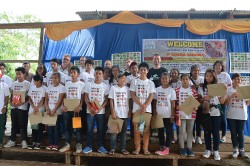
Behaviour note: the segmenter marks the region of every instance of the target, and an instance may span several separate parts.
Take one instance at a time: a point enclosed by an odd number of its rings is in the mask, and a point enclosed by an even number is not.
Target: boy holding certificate
[[[116,85],[112,86],[109,94],[111,111],[111,116],[114,120],[115,119],[119,118],[123,120],[123,123],[120,135],[121,143],[121,153],[125,155],[129,154],[129,152],[125,149],[126,145],[126,134],[128,121],[128,117],[129,119],[131,115],[131,110],[128,109],[132,107],[129,107],[130,92],[128,87],[126,85],[125,87],[126,77],[125,73],[119,73],[118,76],[118,85]],[[110,155],[114,155],[116,147],[117,135],[117,133],[111,133],[111,139],[110,145],[111,143],[111,149],[109,153]]]
[[[72,78],[72,81],[66,83],[65,87],[66,93],[65,98],[66,100],[70,100],[72,101],[70,102],[75,102],[78,100],[72,100],[70,99],[78,99],[79,101],[79,103],[77,107],[76,108],[72,108],[73,110],[74,111],[70,110],[67,109],[71,106],[67,105],[66,106],[66,102],[63,103],[63,108],[62,106],[64,122],[65,126],[65,145],[58,151],[63,152],[65,152],[69,150],[70,150],[70,146],[72,135],[72,129],[73,131],[72,123],[72,119],[75,115],[82,116],[80,115],[81,113],[82,105],[84,97],[84,91],[85,83],[79,80],[78,78],[80,74],[80,71],[78,67],[74,66],[70,68],[70,74]],[[81,138],[81,128],[77,128],[76,131],[77,144],[76,147],[76,153],[81,153],[82,149]],[[73,103],[68,103],[72,105],[73,105]]]

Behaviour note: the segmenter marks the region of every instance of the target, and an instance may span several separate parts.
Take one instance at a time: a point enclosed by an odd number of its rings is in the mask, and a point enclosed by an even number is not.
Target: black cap
[[[119,78],[123,76],[126,76],[126,73],[124,72],[119,72],[118,77]]]

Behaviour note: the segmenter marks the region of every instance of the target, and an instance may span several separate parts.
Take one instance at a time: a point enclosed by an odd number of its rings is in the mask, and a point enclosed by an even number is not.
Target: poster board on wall
[[[230,73],[250,73],[250,53],[235,53],[231,52],[233,53],[229,53],[230,61]]]
[[[94,62],[93,68],[98,67],[96,66],[101,66],[102,68],[102,60],[93,60]],[[74,60],[74,66],[78,66],[79,68],[80,64],[80,60]]]
[[[216,40],[200,39],[143,39],[143,59],[147,62],[152,66],[153,55],[158,53],[161,57],[162,61],[162,66],[166,68],[169,71],[174,68],[179,69],[181,73],[189,73],[192,65],[196,64],[200,66],[201,70],[201,73],[205,73],[207,68],[212,68],[214,62],[218,60],[223,61],[225,66],[228,66],[227,61],[228,57],[226,40],[220,39]]]
[[[124,52],[122,53],[117,53],[111,54],[111,60],[113,65],[115,65],[119,66],[120,70],[124,70],[126,69],[125,62],[126,59],[129,58],[134,59],[132,60],[139,64],[140,62],[141,64],[141,52]]]

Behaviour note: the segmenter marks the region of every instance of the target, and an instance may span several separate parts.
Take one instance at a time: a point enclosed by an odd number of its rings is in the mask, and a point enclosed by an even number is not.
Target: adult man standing
[[[29,72],[30,70],[30,63],[28,62],[23,62],[22,66],[26,69],[25,70],[24,80],[26,80],[30,82],[31,82],[34,75],[34,74]]]
[[[67,54],[65,54],[62,59],[62,63],[59,68],[59,71],[63,72],[64,74],[68,76],[69,75],[69,71],[71,67],[71,61],[70,63],[71,59],[71,55]]]
[[[148,73],[147,75],[148,79],[152,80],[154,83],[156,88],[160,86],[160,77],[163,72],[167,72],[167,69],[161,66],[161,58],[159,54],[154,54],[153,59],[153,67],[150,68]]]

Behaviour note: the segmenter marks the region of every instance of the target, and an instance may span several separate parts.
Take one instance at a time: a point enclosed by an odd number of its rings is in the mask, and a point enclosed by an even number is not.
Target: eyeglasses
[[[71,61],[69,59],[65,58],[63,58],[63,60],[67,61]]]

